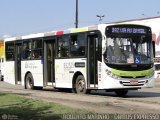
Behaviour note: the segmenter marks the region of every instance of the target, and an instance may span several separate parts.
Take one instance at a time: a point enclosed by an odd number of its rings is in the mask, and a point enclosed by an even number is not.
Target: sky
[[[56,30],[62,30],[75,27],[75,18],[76,0],[0,0],[0,38],[8,36],[15,36],[26,35],[34,33],[45,32]],[[95,15],[105,15],[101,23],[106,23],[110,22],[119,21],[149,17],[160,16],[160,0],[79,0],[79,27],[93,25],[99,23],[99,18]]]

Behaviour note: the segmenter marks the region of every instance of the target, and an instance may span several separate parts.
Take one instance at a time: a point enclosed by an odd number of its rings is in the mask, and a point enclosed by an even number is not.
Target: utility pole
[[[76,0],[76,13],[75,24],[75,28],[78,28],[78,0]]]

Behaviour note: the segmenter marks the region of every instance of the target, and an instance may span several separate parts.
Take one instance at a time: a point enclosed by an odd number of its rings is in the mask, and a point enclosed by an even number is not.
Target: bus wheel
[[[87,91],[84,77],[81,75],[79,75],[76,80],[76,93],[80,94],[84,94],[88,92]]]
[[[25,80],[26,82],[26,89],[34,89],[34,81],[31,73],[28,73]]]
[[[116,90],[115,92],[117,96],[122,97],[126,96],[126,95],[128,92],[128,90],[122,90],[124,89],[120,90]]]

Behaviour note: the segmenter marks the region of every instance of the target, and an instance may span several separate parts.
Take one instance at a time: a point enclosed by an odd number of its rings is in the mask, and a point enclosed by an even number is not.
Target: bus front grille
[[[144,85],[146,81],[138,81],[137,84],[134,84],[129,81],[120,81],[120,85],[121,84],[124,86],[143,86]]]

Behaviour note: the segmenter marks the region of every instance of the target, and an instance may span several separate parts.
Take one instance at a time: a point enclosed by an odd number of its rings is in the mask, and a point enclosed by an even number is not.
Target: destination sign
[[[146,29],[142,28],[133,28],[119,27],[112,27],[111,30],[112,33],[123,33],[136,34],[146,34]]]

